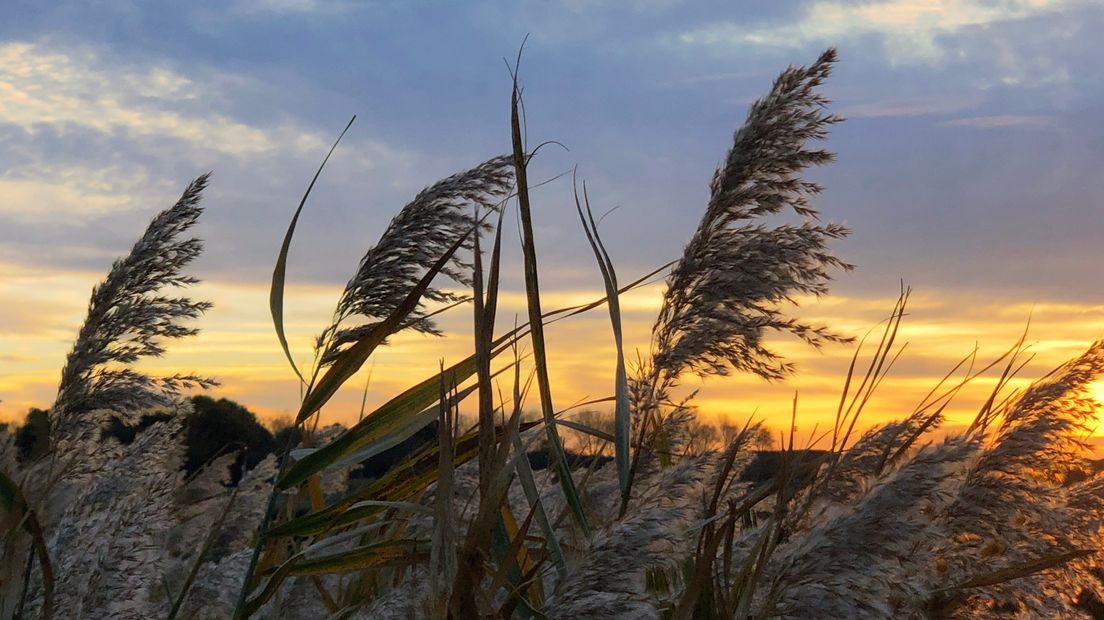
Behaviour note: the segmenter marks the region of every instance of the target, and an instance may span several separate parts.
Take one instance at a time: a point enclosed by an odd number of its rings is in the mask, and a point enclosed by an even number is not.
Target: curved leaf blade
[[[378,408],[324,447],[319,448],[292,465],[279,481],[278,488],[285,489],[292,487],[325,468],[339,463],[347,457],[374,445],[381,451],[406,439],[436,419],[436,408],[427,408],[439,399],[439,385],[442,380],[458,385],[475,373],[475,357],[470,357],[455,365],[413,386]],[[372,452],[364,452],[363,459],[372,456]]]
[[[291,354],[283,323],[283,308],[287,261],[291,243],[300,215],[309,196],[323,169],[339,143],[356,119],[354,114],[329,151],[312,179],[297,208],[285,234],[273,273],[270,291],[270,309],[278,339],[285,355],[295,373],[302,383],[306,383]]]

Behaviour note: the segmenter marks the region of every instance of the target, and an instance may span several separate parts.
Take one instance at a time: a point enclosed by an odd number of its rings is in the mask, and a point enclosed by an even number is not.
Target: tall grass
[[[311,189],[297,207],[275,264],[270,304],[278,341],[303,388],[296,421],[301,442],[264,461],[230,485],[230,454],[185,479],[180,417],[169,415],[126,445],[101,437],[105,423],[160,407],[172,412],[180,388],[212,383],[191,373],[154,379],[131,366],[142,357],[165,353],[163,341],[195,333],[181,322],[201,315],[209,304],[163,295],[160,290],[195,282],[182,271],[201,249],[198,241],[178,239],[196,220],[206,175],[194,181],[95,290],[50,414],[54,440],[46,457],[21,466],[0,441],[1,613],[13,617],[331,618],[520,618],[1051,617],[1083,615],[1102,597],[1097,548],[1104,512],[1104,477],[1073,481],[1086,453],[1083,439],[1098,409],[1087,388],[1104,370],[1104,341],[1017,394],[1005,388],[1024,360],[1022,343],[977,371],[970,355],[903,419],[858,433],[865,406],[902,351],[896,337],[909,299],[905,290],[876,338],[861,339],[844,382],[834,426],[822,450],[797,449],[792,432],[782,447],[780,465],[764,483],[744,479],[763,431],[755,421],[728,430],[720,450],[711,449],[695,430],[693,397],[679,388],[685,376],[747,372],[772,381],[788,377],[795,368],[766,345],[768,334],[783,332],[818,347],[852,340],[792,315],[797,294],[826,294],[833,272],[852,268],[829,249],[848,229],[821,221],[811,199],[822,189],[802,176],[808,168],[829,163],[833,155],[817,145],[837,122],[820,90],[837,57],[830,49],[806,67],[789,67],[751,108],[716,173],[700,224],[678,259],[623,286],[595,219],[584,183],[575,205],[606,294],[583,306],[546,311],[542,304],[528,165],[535,152],[525,143],[517,65],[511,94],[511,151],[432,184],[407,203],[361,260],[317,339],[311,366],[297,365],[283,325],[285,275],[290,246]],[[472,352],[398,394],[351,426],[320,428],[317,414],[389,338],[405,329],[437,335],[433,316],[472,303]],[[615,350],[609,395],[595,401],[613,404],[613,425],[605,430],[567,419],[554,403],[543,325],[603,307],[608,311]],[[521,232],[529,322],[496,333],[504,223],[516,206]],[[665,273],[666,288],[647,351],[634,366],[626,362],[618,296]],[[968,430],[936,440],[946,406],[969,380],[1002,367],[994,391]],[[416,449],[378,479],[352,483],[349,469],[428,428],[434,428],[438,441]],[[600,442],[613,459],[573,468],[560,438],[561,426]],[[532,450],[547,450],[553,467],[534,471],[527,456]],[[541,418],[525,422],[521,416],[535,385]],[[478,423],[465,429],[458,408],[475,400]],[[434,286],[441,274],[452,280],[452,289]]]
[[[62,370],[56,401],[49,411],[51,452],[17,471],[1,473],[10,526],[5,541],[0,611],[13,616],[81,613],[140,618],[146,612],[145,599],[160,597],[160,574],[168,565],[161,537],[174,522],[175,495],[182,482],[183,445],[179,415],[154,424],[128,446],[102,436],[112,418],[131,424],[152,408],[180,409],[176,397],[183,388],[214,386],[215,381],[188,373],[156,378],[132,367],[140,359],[165,353],[164,340],[192,336],[198,331],[183,322],[203,315],[210,303],[165,295],[166,289],[188,286],[198,281],[182,271],[203,250],[199,239],[180,239],[196,222],[203,211],[199,204],[209,176],[203,174],[188,185],[177,203],[156,216],[127,256],[116,261],[104,281],[93,290],[86,319]],[[30,548],[18,544],[25,534],[33,539]]]

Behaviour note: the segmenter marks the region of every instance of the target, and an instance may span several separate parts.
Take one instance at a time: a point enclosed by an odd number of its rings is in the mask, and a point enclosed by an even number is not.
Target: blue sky
[[[610,238],[622,261],[642,268],[653,261],[627,240],[644,236],[672,255],[695,223],[709,174],[750,102],[786,64],[806,62],[828,44],[841,48],[841,63],[826,90],[849,122],[839,127],[829,145],[839,153],[839,164],[815,173],[829,188],[820,205],[827,216],[852,223],[857,233],[842,251],[865,268],[844,285],[868,291],[903,278],[922,286],[986,288],[1100,300],[1082,286],[1094,272],[1090,245],[1101,235],[1099,166],[1104,143],[1099,117],[1104,100],[1092,33],[1104,25],[1104,8],[1077,2],[905,1],[875,3],[537,2],[508,3],[244,1],[234,3],[16,2],[0,29],[7,71],[45,61],[47,70],[22,78],[20,86],[81,101],[108,96],[115,101],[56,116],[30,110],[0,119],[4,180],[57,179],[56,167],[71,166],[72,203],[91,186],[103,200],[125,188],[130,199],[97,210],[30,199],[0,211],[4,254],[19,253],[30,244],[64,242],[85,228],[83,253],[113,252],[135,232],[121,223],[202,170],[216,171],[208,231],[212,270],[227,264],[219,249],[235,252],[234,278],[261,279],[292,197],[303,186],[323,146],[354,112],[360,119],[316,199],[304,244],[334,235],[351,245],[351,261],[383,220],[417,187],[507,148],[508,77],[505,64],[528,32],[530,38],[523,68],[531,136],[558,140],[571,148],[542,160],[549,176],[575,164],[604,204],[622,206],[609,225],[629,228],[624,244]],[[547,220],[576,238],[562,190],[552,188]],[[341,280],[329,257],[303,258],[308,278]],[[158,131],[158,122],[177,122],[178,136]],[[66,251],[50,260],[84,265]],[[343,235],[364,222],[366,236]],[[579,257],[573,247],[556,258]]]
[[[352,114],[359,117],[314,194],[295,241],[289,287],[331,299],[394,212],[425,184],[508,150],[509,75],[505,64],[528,34],[522,70],[530,142],[555,140],[568,147],[543,149],[532,174],[547,179],[578,165],[599,210],[618,207],[602,224],[607,243],[624,279],[675,257],[701,216],[710,176],[750,104],[786,65],[810,62],[827,45],[840,49],[840,63],[824,90],[847,121],[836,128],[828,144],[839,162],[812,173],[827,189],[816,203],[826,218],[849,223],[855,234],[835,248],[859,268],[839,278],[836,290],[842,300],[891,300],[903,278],[932,301],[921,321],[957,320],[973,325],[1014,306],[1006,321],[1021,328],[1032,306],[1066,308],[1041,339],[1076,339],[1059,326],[1075,320],[1079,337],[1099,337],[1104,326],[1100,240],[1104,235],[1104,80],[1095,33],[1104,32],[1104,5],[1080,0],[885,0],[870,2],[684,2],[677,1],[365,2],[313,0],[259,0],[168,2],[6,0],[0,25],[0,273],[31,279],[10,285],[0,317],[0,341],[20,376],[53,376],[92,283],[189,180],[207,169],[215,172],[200,233],[209,247],[195,271],[214,285],[250,291],[266,284],[285,224],[323,153]],[[575,218],[569,182],[559,181],[535,194],[543,283],[553,292],[599,290],[600,282]],[[231,300],[216,325],[264,328],[267,310]],[[19,405],[49,393],[44,381],[11,384]],[[25,292],[50,278],[88,285],[73,291]],[[958,333],[967,351],[975,338]]]

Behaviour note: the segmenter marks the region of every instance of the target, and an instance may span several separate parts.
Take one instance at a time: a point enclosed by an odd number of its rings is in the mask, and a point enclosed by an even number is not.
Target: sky
[[[61,366],[81,323],[91,288],[192,177],[214,171],[197,234],[207,247],[190,271],[203,280],[190,294],[214,302],[196,338],[172,343],[165,357],[142,366],[152,372],[197,371],[222,380],[214,395],[236,399],[269,420],[298,410],[298,385],[276,342],[266,302],[272,267],[289,218],[329,145],[354,113],[358,119],[324,172],[297,230],[288,268],[287,327],[295,355],[303,363],[357,262],[401,206],[425,185],[509,150],[509,60],[527,38],[521,67],[529,142],[557,141],[535,158],[530,177],[544,181],[577,167],[597,210],[608,213],[600,229],[623,282],[677,257],[702,216],[710,178],[748,108],[786,65],[810,63],[826,46],[838,47],[840,60],[823,90],[843,121],[825,144],[839,159],[808,174],[826,188],[814,203],[825,219],[845,223],[855,232],[832,248],[857,269],[838,274],[828,297],[800,300],[792,314],[860,337],[888,315],[904,281],[914,292],[899,340],[909,345],[863,415],[865,426],[907,415],[944,374],[977,347],[979,363],[999,356],[1025,332],[1034,357],[1016,387],[1079,353],[1104,334],[1100,239],[1104,237],[1104,82],[1095,35],[1104,29],[1104,5],[1086,0],[695,1],[525,0],[514,2],[248,0],[176,2],[4,0],[0,31],[0,421],[52,403]],[[684,378],[704,419],[762,419],[776,432],[787,427],[795,393],[801,433],[830,426],[854,347],[830,346],[818,352],[781,336],[770,344],[799,367],[795,377],[773,385],[750,377]],[[569,177],[534,190],[535,225],[546,309],[601,297],[601,278],[575,215]],[[444,316],[445,339],[400,334],[324,412],[326,421],[355,421],[368,371],[368,409],[471,351],[469,312],[461,309]],[[614,352],[607,314],[600,310],[549,329],[556,408],[612,393]],[[663,286],[660,281],[623,299],[627,355],[645,354]],[[500,330],[526,313],[517,237],[508,236]],[[950,409],[949,429],[968,422],[997,377],[989,375],[962,392]]]

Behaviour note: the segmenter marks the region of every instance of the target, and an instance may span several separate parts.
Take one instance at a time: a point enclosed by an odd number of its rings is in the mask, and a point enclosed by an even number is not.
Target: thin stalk
[[[623,337],[616,271],[600,237],[587,194],[585,181],[583,187],[583,199],[581,203],[577,190],[574,197],[577,211],[601,273],[609,301],[608,307],[616,350],[615,393],[615,417],[614,452],[622,501],[627,501],[631,493],[630,476],[630,466],[631,412],[629,402],[626,366],[623,349]]]
[[[526,170],[528,159],[524,147],[519,111],[520,93],[517,81],[517,66],[515,66],[511,102],[511,121],[514,161],[520,219],[523,237],[522,245],[530,330],[540,401],[548,439],[559,478],[577,524],[587,538],[591,536],[591,528],[580,500],[564,452],[563,444],[556,425],[549,377],[542,316],[536,252]]]

